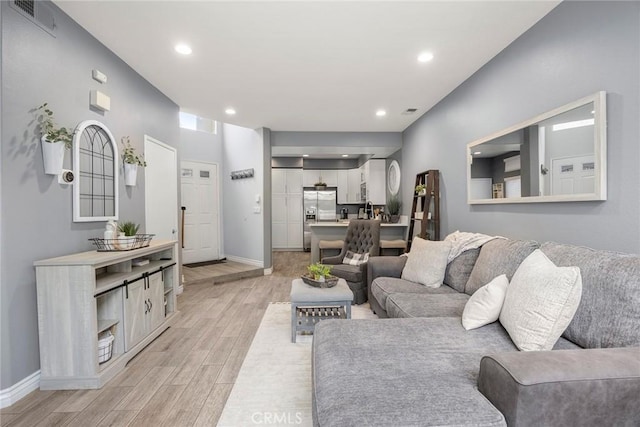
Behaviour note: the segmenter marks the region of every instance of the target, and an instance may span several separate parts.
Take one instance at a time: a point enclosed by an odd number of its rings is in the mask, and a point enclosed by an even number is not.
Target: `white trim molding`
[[[0,408],[5,408],[12,405],[30,393],[38,389],[40,385],[40,369],[7,389],[0,390]]]
[[[264,270],[264,274],[265,276],[270,275],[273,273],[273,267],[269,267],[271,268],[265,268]]]
[[[227,256],[226,258],[231,261],[237,262],[245,264],[252,265],[263,268],[264,266],[264,262],[262,261],[245,258],[241,257],[233,256]]]

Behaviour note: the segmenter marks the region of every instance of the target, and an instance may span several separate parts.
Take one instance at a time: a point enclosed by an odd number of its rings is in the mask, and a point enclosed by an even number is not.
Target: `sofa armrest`
[[[531,352],[510,352],[482,357],[478,379],[478,389],[504,416],[509,426],[529,426],[534,425],[557,426],[573,425],[590,426],[615,425],[633,425],[640,420],[640,407],[637,400],[640,395],[640,348],[624,348],[565,350]]]
[[[320,262],[323,264],[332,265],[342,264],[342,263],[344,256],[338,255],[335,256],[327,257],[322,258]]]
[[[407,260],[407,256],[379,256],[375,257],[370,257],[368,261],[368,272],[367,277],[368,281],[367,286],[369,286],[374,279],[378,277],[391,277],[400,278]]]

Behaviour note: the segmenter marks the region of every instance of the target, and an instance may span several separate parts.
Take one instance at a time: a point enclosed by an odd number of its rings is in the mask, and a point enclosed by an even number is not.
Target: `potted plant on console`
[[[127,136],[121,138],[121,142],[123,146],[123,160],[125,180],[125,186],[136,186],[137,176],[137,166],[146,167],[146,162],[142,155],[136,154],[135,148],[131,145],[129,137]]]
[[[53,112],[48,106],[46,102],[34,110],[38,113],[37,120],[40,128],[44,168],[46,174],[55,175],[61,175],[64,159],[65,150],[71,148],[73,143],[73,137],[75,132],[69,128],[56,126],[53,119]]]
[[[397,196],[392,196],[388,201],[386,207],[390,217],[389,221],[392,223],[398,223],[400,218],[399,214],[401,207],[401,202]]]
[[[135,243],[136,239],[136,235],[140,225],[130,221],[126,221],[118,224],[118,228],[120,235],[118,240],[121,246],[121,249],[129,249],[133,247]]]

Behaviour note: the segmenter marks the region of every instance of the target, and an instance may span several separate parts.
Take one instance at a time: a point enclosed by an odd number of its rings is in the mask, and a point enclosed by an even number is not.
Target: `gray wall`
[[[223,168],[224,172],[221,177],[223,191],[226,196],[223,207],[225,219],[224,225],[225,231],[224,247],[227,257],[235,257],[265,263],[265,229],[263,219],[265,213],[264,196],[264,175],[265,168],[263,135],[265,130],[261,129],[255,130],[228,124],[223,124]],[[231,171],[254,168],[254,178],[231,180],[230,175]],[[254,213],[256,195],[260,195],[261,214]],[[266,164],[270,166],[270,157]]]
[[[503,51],[403,133],[403,188],[404,212],[408,213],[413,181],[416,173],[432,168],[441,170],[442,214],[442,236],[458,229],[543,241],[549,240],[636,253],[640,252],[640,178],[638,166],[640,155],[638,118],[640,114],[640,2],[564,2]],[[466,205],[465,144],[600,90],[607,91],[608,143],[608,201],[601,202],[548,203],[534,204],[480,205]]]
[[[92,119],[102,121],[111,130],[118,143],[121,136],[129,135],[133,145],[141,152],[143,148],[143,135],[148,134],[168,144],[177,145],[179,140],[178,107],[52,4],[57,24],[56,37],[52,37],[9,7],[7,2],[2,2],[2,129],[1,158],[2,232],[0,303],[1,328],[0,389],[5,389],[39,370],[39,358],[34,261],[92,249],[87,239],[102,235],[104,223],[72,223],[72,187],[58,184],[56,177],[44,174],[40,147],[29,110],[48,100],[60,123],[74,126],[83,120]],[[144,174],[138,174],[138,187],[126,188],[120,180],[120,218],[144,223]],[[112,110],[104,115],[89,110],[89,93],[90,89],[99,89],[111,97]],[[108,75],[108,84],[102,85],[91,79],[91,71],[94,67]],[[67,152],[65,166],[71,166],[71,154]]]

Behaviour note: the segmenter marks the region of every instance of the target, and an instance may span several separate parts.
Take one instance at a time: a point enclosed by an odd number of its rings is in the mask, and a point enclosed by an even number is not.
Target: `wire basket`
[[[153,234],[138,234],[134,236],[120,237],[111,239],[97,238],[88,239],[96,245],[98,252],[119,251],[127,251],[141,248],[149,246],[150,242],[155,235]]]
[[[113,350],[113,343],[115,338],[108,330],[107,333],[102,335],[104,336],[98,340],[98,364],[105,363],[105,362],[111,359]]]

